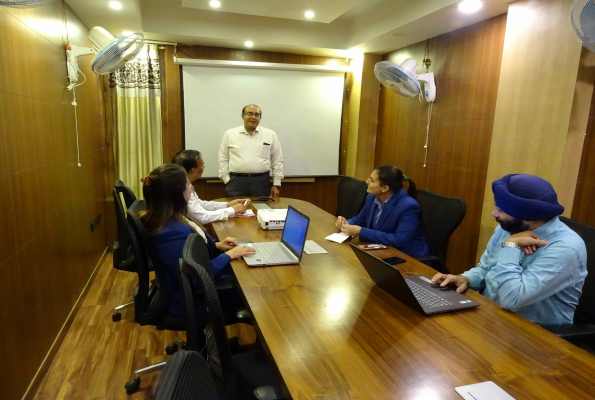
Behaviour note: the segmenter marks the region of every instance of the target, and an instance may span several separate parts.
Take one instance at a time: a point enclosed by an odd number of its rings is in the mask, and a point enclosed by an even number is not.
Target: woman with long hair
[[[413,257],[425,256],[429,254],[427,245],[422,231],[421,220],[421,208],[417,200],[416,186],[413,180],[405,176],[399,168],[392,166],[382,166],[375,169],[366,182],[368,186],[368,194],[362,211],[356,216],[348,220],[341,216],[337,218],[336,226],[342,232],[350,236],[359,237],[361,241],[391,246]],[[403,190],[403,182],[409,182],[407,191]]]
[[[181,166],[176,164],[168,164],[156,167],[143,181],[143,192],[147,205],[147,210],[139,216],[147,232],[151,239],[157,255],[166,267],[166,274],[171,290],[170,298],[167,309],[172,314],[180,317],[184,317],[184,308],[182,303],[177,274],[179,260],[182,256],[184,245],[188,236],[193,233],[199,233],[208,245],[212,268],[216,279],[221,279],[231,260],[255,253],[254,249],[247,247],[239,246],[237,239],[229,237],[220,242],[216,242],[196,224],[186,218],[188,201],[192,191],[185,169]]]

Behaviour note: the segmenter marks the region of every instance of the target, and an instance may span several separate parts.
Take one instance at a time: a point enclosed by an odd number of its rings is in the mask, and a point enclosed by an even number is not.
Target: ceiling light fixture
[[[311,19],[312,17],[313,19],[315,15],[314,12],[310,11],[308,11],[305,13],[305,17]]]
[[[122,34],[125,36],[129,36],[133,34],[135,32],[129,31],[122,31]]]
[[[112,9],[118,10],[122,8],[122,6],[120,2],[116,1],[111,1],[110,0],[109,5]]]
[[[253,42],[251,41],[247,41],[244,43],[246,47],[251,47],[253,46]]]
[[[464,0],[464,1],[460,3],[458,7],[459,11],[463,12],[464,13],[472,13],[476,12],[480,9],[481,9],[483,5],[481,1],[479,0]]]
[[[221,2],[217,0],[211,0],[213,1],[209,1],[211,2],[209,3],[211,7],[215,8],[219,8],[221,6]]]

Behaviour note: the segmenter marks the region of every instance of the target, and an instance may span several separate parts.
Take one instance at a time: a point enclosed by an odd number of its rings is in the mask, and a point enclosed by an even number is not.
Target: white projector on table
[[[257,213],[257,218],[263,230],[280,230],[284,228],[284,226],[287,214],[288,209],[260,209]]]

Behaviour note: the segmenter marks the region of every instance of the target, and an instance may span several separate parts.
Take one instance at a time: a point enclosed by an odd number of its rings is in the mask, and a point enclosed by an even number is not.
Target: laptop
[[[350,243],[352,249],[376,285],[392,296],[424,315],[430,315],[474,308],[479,306],[480,304],[456,292],[456,288],[449,286],[441,289],[438,284],[433,284],[429,278],[420,275],[404,277],[398,269]]]
[[[286,265],[299,264],[301,260],[308,230],[310,218],[291,206],[289,206],[282,235],[281,242],[249,243],[245,245],[256,249],[256,254],[243,257],[249,267],[279,265]]]

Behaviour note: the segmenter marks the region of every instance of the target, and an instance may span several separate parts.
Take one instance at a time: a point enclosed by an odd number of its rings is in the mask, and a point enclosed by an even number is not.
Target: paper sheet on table
[[[253,217],[255,216],[254,212],[250,209],[248,209],[245,213],[241,214],[236,214],[230,217],[235,218],[248,218]]]
[[[335,233],[328,236],[325,239],[339,243],[342,243],[347,240],[350,236],[349,236],[342,232],[338,232],[340,233]]]
[[[304,252],[307,254],[327,254],[328,252],[314,241],[312,240],[306,240],[304,248]]]
[[[455,391],[466,400],[516,400],[492,381],[484,382],[455,388]]]

